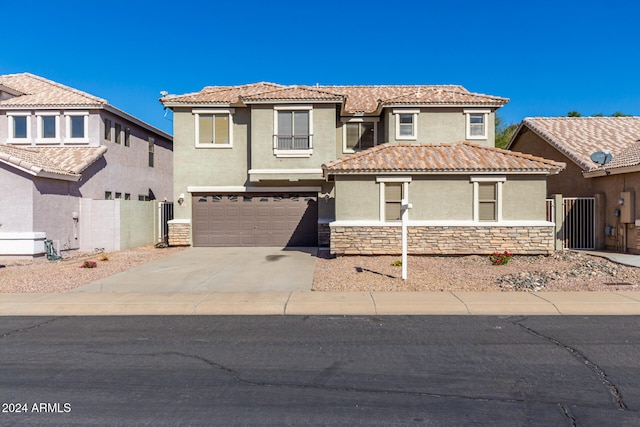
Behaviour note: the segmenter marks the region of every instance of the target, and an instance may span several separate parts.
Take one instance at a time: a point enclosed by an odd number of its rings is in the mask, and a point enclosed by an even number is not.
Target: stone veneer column
[[[191,221],[187,219],[176,219],[168,221],[169,233],[169,243],[168,241],[169,246],[191,246]]]

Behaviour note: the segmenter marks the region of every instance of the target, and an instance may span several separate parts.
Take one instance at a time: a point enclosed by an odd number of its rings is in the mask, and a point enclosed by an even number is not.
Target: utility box
[[[621,192],[620,199],[622,203],[620,206],[620,222],[626,224],[635,223],[634,206],[634,198],[632,192]]]

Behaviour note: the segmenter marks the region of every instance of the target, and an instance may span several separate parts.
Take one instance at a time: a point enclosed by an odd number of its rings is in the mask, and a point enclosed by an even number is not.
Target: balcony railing
[[[276,144],[275,148],[278,150],[308,150],[312,148],[312,135],[301,135],[275,135]]]

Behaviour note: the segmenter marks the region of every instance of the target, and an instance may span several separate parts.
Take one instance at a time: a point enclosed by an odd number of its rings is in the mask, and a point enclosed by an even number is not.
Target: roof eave
[[[333,170],[325,169],[327,175],[395,175],[399,174],[424,175],[493,175],[497,174],[520,175],[550,175],[559,173],[561,170],[554,169],[534,170],[433,170],[429,171],[419,170],[398,170],[388,171],[369,169],[371,170]]]

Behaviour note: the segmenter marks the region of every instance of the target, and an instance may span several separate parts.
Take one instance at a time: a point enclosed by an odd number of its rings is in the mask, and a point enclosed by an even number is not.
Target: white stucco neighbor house
[[[44,254],[44,239],[55,241],[60,250],[83,249],[83,245],[91,245],[90,230],[102,227],[117,227],[119,232],[126,232],[127,224],[99,222],[88,224],[87,200],[121,199],[124,206],[128,200],[172,199],[173,140],[170,135],[109,104],[107,100],[29,73],[8,75],[0,75],[0,225],[0,256],[30,257]]]

